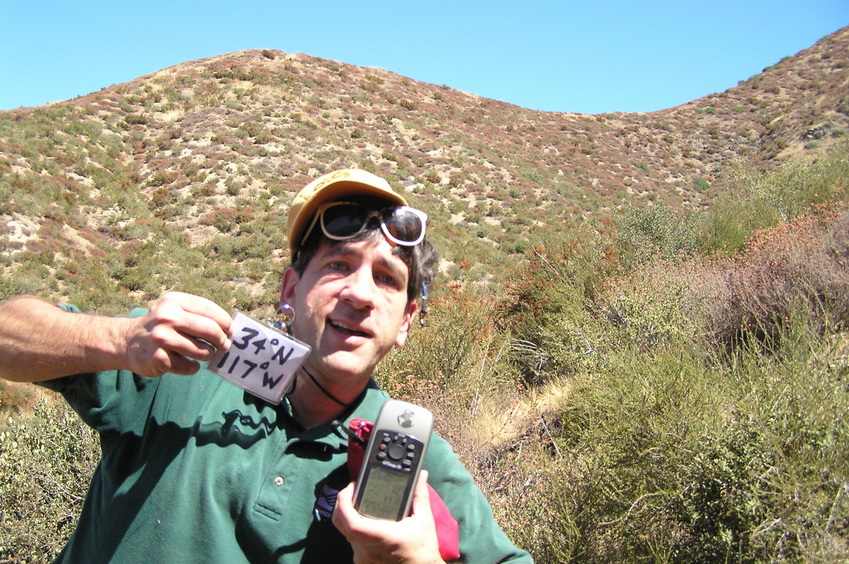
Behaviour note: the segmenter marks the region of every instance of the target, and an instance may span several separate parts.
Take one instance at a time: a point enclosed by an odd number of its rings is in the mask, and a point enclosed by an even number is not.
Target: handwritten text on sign
[[[232,345],[228,351],[218,350],[207,365],[209,370],[238,385],[257,396],[277,404],[288,389],[297,371],[306,359],[310,352],[309,346],[237,310],[233,315],[232,334]]]

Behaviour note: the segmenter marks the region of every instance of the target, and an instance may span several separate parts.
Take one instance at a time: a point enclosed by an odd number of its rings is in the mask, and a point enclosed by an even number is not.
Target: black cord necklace
[[[359,400],[359,396],[352,402],[347,404],[343,402],[334,396],[319,383],[314,377],[306,368],[302,366],[301,368],[318,388],[321,392],[333,401],[347,410],[349,408],[355,404]]]

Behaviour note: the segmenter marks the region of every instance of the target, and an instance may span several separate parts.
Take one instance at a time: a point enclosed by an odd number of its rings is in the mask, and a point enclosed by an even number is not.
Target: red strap
[[[441,557],[446,561],[455,560],[460,557],[459,546],[459,527],[457,522],[453,517],[439,494],[428,484],[430,504],[434,519]],[[347,464],[349,475],[353,477],[357,477],[365,455],[365,446],[368,442],[373,426],[372,422],[361,419],[353,419],[350,424],[350,431],[363,442],[350,439],[348,443],[348,455]]]

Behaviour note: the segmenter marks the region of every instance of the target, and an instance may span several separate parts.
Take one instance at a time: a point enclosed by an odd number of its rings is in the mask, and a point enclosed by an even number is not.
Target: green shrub
[[[693,340],[672,341],[648,354],[631,347],[608,351],[606,369],[575,375],[563,408],[545,419],[552,434],[533,437],[548,448],[529,449],[517,458],[508,451],[501,453],[500,468],[521,467],[491,495],[496,507],[510,506],[499,513],[512,537],[535,555],[537,562],[598,561],[705,562],[728,561],[763,562],[838,561],[849,546],[849,499],[845,499],[849,464],[842,452],[849,428],[843,415],[849,404],[842,381],[848,370],[845,361],[836,373],[830,360],[813,360],[830,349],[830,343],[805,332],[803,323],[801,335],[790,328],[783,342],[807,344],[785,348],[781,356],[767,356],[755,348],[741,351],[734,365],[698,352],[703,349]]]
[[[72,533],[92,474],[100,456],[99,442],[96,437],[65,404],[50,400],[37,404],[31,416],[22,415],[9,418],[0,430],[0,516],[0,562],[38,563],[50,561],[56,557]]]
[[[617,234],[617,242],[623,253],[631,260],[642,262],[659,258],[673,260],[690,254],[696,249],[698,241],[695,222],[692,216],[678,213],[661,205],[642,208],[633,208],[627,211]]]
[[[756,231],[776,226],[780,223],[789,221],[819,204],[843,201],[847,198],[846,183],[849,178],[849,142],[842,142],[824,158],[812,164],[787,163],[779,170],[767,173],[760,173],[737,169],[730,177],[735,189],[729,191],[713,205],[711,209],[702,215],[698,229],[701,249],[705,252],[730,252],[742,249]]]
[[[424,325],[414,325],[406,345],[392,354],[380,367],[378,379],[384,389],[401,398],[426,398],[433,393],[438,397],[450,390],[456,391],[461,395],[471,391],[479,394],[493,382],[494,375],[479,372],[493,350],[499,348],[499,341],[493,329],[491,299],[457,289],[440,298],[433,298],[428,306],[429,312],[424,319]]]
[[[148,118],[143,114],[127,114],[125,117],[125,122],[129,125],[146,125],[148,122]]]
[[[692,183],[694,187],[701,191],[707,191],[710,187],[710,183],[702,177],[698,177],[693,179]]]
[[[736,198],[723,198],[699,218],[696,229],[699,242],[699,247],[703,252],[710,253],[720,252],[729,254],[744,248],[750,239],[757,230],[777,225],[780,220],[780,212],[774,207],[762,201],[743,202]]]
[[[437,431],[448,440],[469,468],[475,465],[486,447],[511,421],[504,416],[517,407],[517,376],[506,363],[507,339],[494,329],[492,298],[455,288],[439,298],[432,298],[423,327],[415,324],[405,346],[392,352],[379,366],[376,378],[379,384],[393,396],[428,407],[435,414]]]
[[[527,261],[507,283],[505,296],[498,305],[496,324],[514,339],[514,346],[510,357],[529,383],[537,384],[545,381],[549,373],[557,371],[550,363],[556,357],[565,361],[573,353],[567,353],[566,357],[554,356],[544,344],[554,345],[563,350],[584,349],[581,345],[582,309],[585,303],[596,300],[603,279],[619,267],[617,255],[612,250],[611,236],[584,225],[571,232],[569,239],[563,240],[551,235],[541,235],[540,244],[530,249]],[[564,329],[564,325],[572,328],[563,335],[570,335],[569,342],[562,349],[557,338],[552,342],[551,337]]]

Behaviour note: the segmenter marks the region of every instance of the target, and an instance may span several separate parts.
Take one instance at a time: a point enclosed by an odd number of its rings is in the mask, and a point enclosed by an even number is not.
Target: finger
[[[177,336],[170,346],[173,351],[179,354],[198,360],[208,360],[215,354],[218,349],[228,350],[231,344],[230,340],[225,336],[222,344],[215,346],[204,338],[194,336],[177,331]]]
[[[165,372],[181,375],[192,375],[198,372],[200,365],[199,363],[178,354],[170,353],[169,355],[169,368]]]
[[[332,517],[332,523],[344,534],[351,530],[349,524],[353,515],[357,513],[353,506],[353,502],[354,482],[350,482],[348,485],[337,493],[337,498]]]
[[[232,317],[226,311],[211,300],[190,294],[175,293],[175,297],[179,300],[179,306],[186,314],[182,331],[188,335],[202,339],[208,342],[216,348],[229,347],[229,333],[232,322]]]
[[[174,354],[201,360],[209,358],[214,350],[213,346],[200,338],[185,333],[183,329],[176,327],[173,323],[155,322],[149,330],[153,346],[164,351],[170,355]],[[181,327],[185,325],[181,323],[177,324]],[[163,358],[162,362],[169,362]]]
[[[135,371],[139,375],[147,377],[161,377],[164,373],[169,373],[181,375],[191,375],[197,372],[200,367],[199,363],[163,348],[159,348],[153,352],[148,361],[141,364]]]
[[[337,499],[337,505],[340,505],[346,509],[353,509],[353,496],[355,484],[352,480],[347,486],[338,492]]]
[[[432,512],[430,504],[430,492],[427,481],[429,474],[427,470],[422,470],[420,474],[414,491],[412,509],[411,513],[427,517],[432,517]]]
[[[210,355],[208,344],[217,349],[227,349],[230,345],[229,333],[232,319],[225,311],[212,301],[194,295],[174,292],[165,295],[157,301],[151,309],[154,325],[169,328],[187,338],[178,341],[164,329],[159,330],[155,336],[164,344],[183,354],[199,358],[206,358]]]
[[[191,294],[179,293],[173,293],[181,299],[183,309],[187,312],[203,316],[208,318],[215,322],[224,332],[228,332],[233,319],[230,314],[216,303],[208,299]]]

